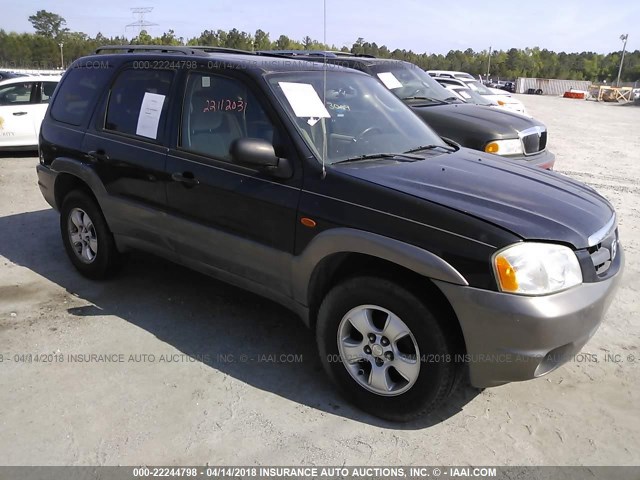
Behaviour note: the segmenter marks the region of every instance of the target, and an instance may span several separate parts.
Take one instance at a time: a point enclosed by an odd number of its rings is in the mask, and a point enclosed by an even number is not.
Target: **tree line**
[[[453,70],[465,71],[475,75],[486,75],[489,59],[488,51],[452,50],[445,55],[439,54],[417,53],[410,50],[393,49],[359,38],[350,47],[344,46],[326,45],[308,36],[300,40],[292,39],[283,34],[273,41],[269,33],[259,29],[253,34],[235,29],[227,30],[205,30],[197,37],[186,39],[176,36],[173,29],[154,37],[144,30],[130,40],[124,36],[107,37],[99,33],[94,37],[81,32],[73,32],[68,29],[64,18],[54,13],[41,10],[29,17],[36,33],[22,33],[10,32],[0,29],[0,68],[60,68],[62,61],[66,67],[74,60],[92,52],[101,45],[135,44],[144,45],[205,45],[253,51],[265,50],[336,50],[357,54],[410,61],[424,69]],[[572,53],[556,52],[535,47],[531,48],[491,51],[490,78],[513,79],[519,77],[557,78],[562,79],[601,81],[613,82],[617,77],[622,51],[603,54],[591,52]],[[621,80],[625,82],[640,82],[640,50],[626,53]]]

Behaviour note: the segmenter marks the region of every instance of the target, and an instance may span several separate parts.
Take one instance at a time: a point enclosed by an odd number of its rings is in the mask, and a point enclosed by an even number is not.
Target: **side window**
[[[57,82],[42,82],[41,93],[41,103],[49,103],[50,99],[50,98],[53,94],[57,85]]]
[[[51,107],[51,115],[54,119],[67,124],[79,126],[86,120],[87,116],[91,114],[93,110],[94,100],[109,79],[111,72],[110,68],[86,68],[74,65],[67,72],[63,78],[60,88]]]
[[[182,115],[180,145],[183,149],[213,157],[220,160],[231,161],[229,150],[234,140],[244,137],[265,139],[273,144],[278,155],[281,148],[276,129],[263,108],[248,88],[242,81],[205,73],[191,73],[188,78],[185,93]]]
[[[105,129],[120,133],[153,139],[157,139],[162,128],[169,102],[167,98],[174,75],[173,71],[130,69],[120,73],[111,88],[106,115]]]
[[[31,103],[34,83],[29,82],[26,83],[13,83],[4,86],[0,86],[0,106],[19,105]]]

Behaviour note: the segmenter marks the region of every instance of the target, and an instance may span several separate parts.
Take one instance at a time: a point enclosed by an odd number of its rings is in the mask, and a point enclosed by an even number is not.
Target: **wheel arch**
[[[321,233],[312,241],[301,255],[294,260],[293,277],[293,290],[297,301],[309,307],[308,324],[312,329],[315,325],[318,310],[323,298],[333,286],[347,278],[357,275],[376,275],[398,283],[422,300],[431,299],[430,305],[443,311],[445,317],[455,319],[447,327],[454,331],[457,338],[464,342],[459,322],[451,305],[445,296],[432,280],[439,280],[458,285],[468,285],[467,281],[455,268],[433,253],[415,246],[393,239],[368,232],[346,228],[339,228]]]
[[[91,195],[102,208],[102,204],[101,200],[106,195],[106,191],[97,173],[88,165],[77,160],[66,158],[57,158],[52,162],[51,167],[57,174],[56,181],[54,187],[54,195],[56,206],[60,210],[64,198],[69,192],[75,189],[82,189]]]

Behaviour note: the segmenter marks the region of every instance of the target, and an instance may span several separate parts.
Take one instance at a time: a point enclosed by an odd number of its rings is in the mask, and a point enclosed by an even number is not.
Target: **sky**
[[[640,49],[640,0],[621,0],[611,3],[594,0],[576,0],[481,1],[460,0],[449,2],[426,0],[326,0],[327,22],[326,41],[339,47],[352,45],[358,37],[389,47],[444,55],[450,50],[471,48],[476,51],[532,47],[536,46],[554,51],[607,53],[622,50],[621,34],[629,34],[627,50]],[[267,0],[191,0],[185,1],[151,0],[24,0],[3,3],[0,28],[6,31],[33,32],[27,17],[42,9],[58,14],[66,19],[68,28],[94,36],[99,32],[107,36],[126,35],[129,39],[137,34],[137,30],[125,26],[137,20],[130,9],[134,7],[154,7],[145,19],[158,25],[147,29],[155,37],[170,29],[186,39],[197,36],[203,31],[236,28],[253,34],[258,28],[268,32],[272,41],[282,34],[299,41],[307,35],[317,40],[323,41],[323,0],[283,0],[271,2]]]

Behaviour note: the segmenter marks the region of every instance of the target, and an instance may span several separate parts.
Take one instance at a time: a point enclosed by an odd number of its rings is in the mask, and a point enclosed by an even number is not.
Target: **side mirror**
[[[269,173],[278,178],[290,178],[293,172],[290,164],[287,159],[277,157],[273,145],[269,142],[263,139],[242,137],[233,141],[230,147],[230,153],[233,159],[236,163],[246,165]]]

